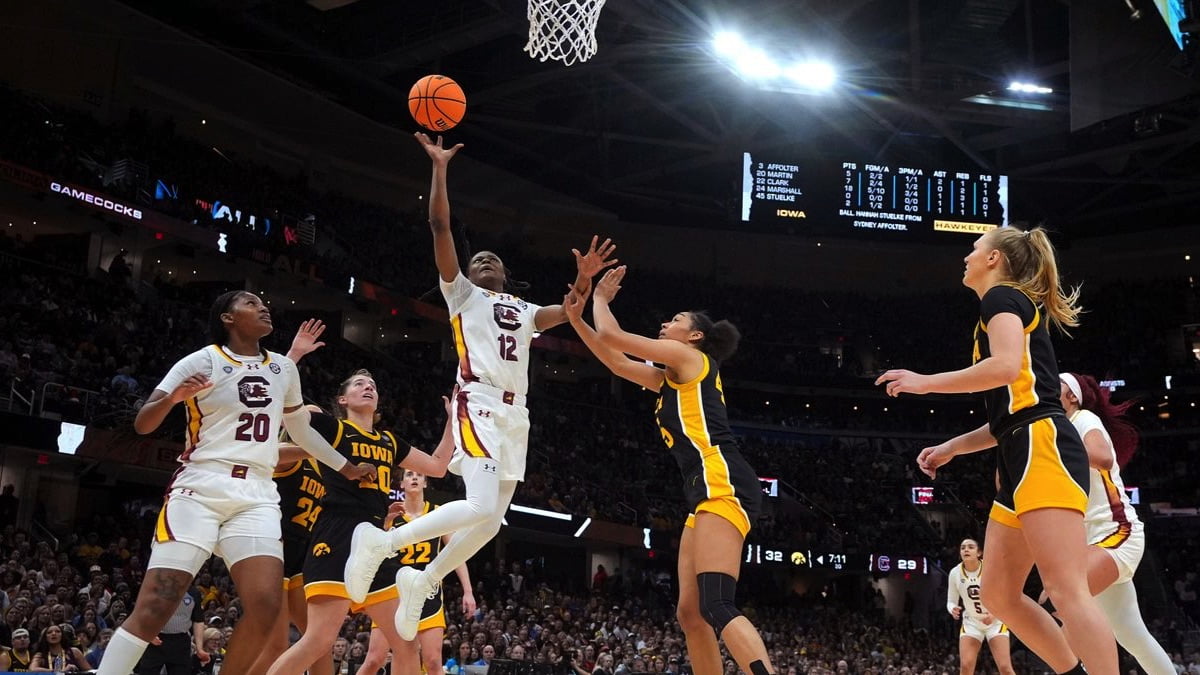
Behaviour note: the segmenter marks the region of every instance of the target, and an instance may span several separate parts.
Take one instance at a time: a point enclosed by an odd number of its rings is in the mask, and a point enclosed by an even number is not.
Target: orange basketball
[[[418,80],[411,88],[408,99],[410,113],[420,126],[431,131],[440,132],[448,130],[456,126],[464,118],[466,107],[466,99],[462,88],[451,78],[441,75],[428,75]]]

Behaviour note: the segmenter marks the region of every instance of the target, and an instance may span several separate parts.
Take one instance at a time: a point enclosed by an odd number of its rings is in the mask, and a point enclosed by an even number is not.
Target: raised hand
[[[563,299],[562,304],[563,310],[569,321],[573,322],[582,318],[583,310],[586,304],[586,295],[582,296],[575,291],[574,288],[569,286],[570,289]]]
[[[214,385],[204,374],[196,374],[187,378],[176,387],[170,394],[170,399],[173,404],[182,402],[190,399],[196,396],[199,392]]]
[[[429,136],[422,132],[416,132],[414,136],[435,164],[444,165],[463,147],[462,143],[457,144],[448,149],[443,147],[443,138],[439,135],[436,141],[431,140]]]
[[[313,318],[302,323],[294,338],[287,355],[291,359],[298,362],[302,358],[327,344],[318,340],[327,327],[321,320]]]
[[[390,518],[399,518],[404,511],[404,501],[395,501],[390,504],[386,515]]]
[[[598,236],[594,234],[586,253],[581,254],[579,250],[573,248],[572,252],[576,260],[579,277],[590,279],[603,270],[618,263],[618,259],[613,258],[609,261],[608,257],[615,251],[616,245],[612,243],[609,237],[597,246]]]
[[[615,298],[621,287],[621,282],[625,276],[626,266],[622,265],[607,271],[597,285],[593,293],[595,300],[607,303],[612,301]]]

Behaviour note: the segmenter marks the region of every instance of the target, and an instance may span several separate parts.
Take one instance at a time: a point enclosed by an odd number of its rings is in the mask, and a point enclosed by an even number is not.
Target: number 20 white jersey
[[[253,357],[234,354],[222,346],[210,345],[183,358],[174,365],[156,389],[169,393],[190,376],[203,373],[214,384],[185,402],[187,417],[185,449],[178,460],[185,465],[213,463],[227,466],[232,472],[234,466],[245,466],[253,477],[270,478],[278,461],[278,435],[285,408],[303,404],[297,367],[287,356],[268,351]]]
[[[520,395],[526,394],[528,387],[529,351],[535,329],[535,314],[540,307],[510,294],[493,292],[475,285],[460,273],[452,283],[439,280],[439,285],[448,305],[454,340],[459,360],[459,383],[479,382]]]

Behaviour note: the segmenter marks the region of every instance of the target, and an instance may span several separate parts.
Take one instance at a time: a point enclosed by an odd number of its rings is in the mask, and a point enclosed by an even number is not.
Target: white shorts
[[[155,527],[154,544],[177,541],[193,545],[209,553],[221,554],[220,543],[236,536],[279,542],[281,538],[281,511],[275,482],[269,479],[235,478],[230,474],[185,465],[172,481]],[[273,548],[267,547],[265,553],[269,554]],[[278,557],[282,558],[281,547]]]
[[[1009,637],[1009,628],[998,619],[994,619],[991,624],[985,625],[980,621],[964,614],[960,631],[960,639],[964,637],[972,638],[980,642],[989,641],[997,637]]]
[[[468,457],[495,459],[500,468],[499,480],[524,480],[529,430],[529,415],[522,396],[506,403],[503,392],[492,387],[475,383],[468,383],[455,398],[452,411],[456,421],[453,427],[455,450],[449,466],[450,471],[461,475],[461,462]]]
[[[1127,533],[1118,532],[1090,543],[1102,548],[1112,557],[1118,568],[1119,575],[1115,583],[1130,581],[1133,577],[1143,555],[1145,547],[1145,537],[1143,528],[1139,522]]]

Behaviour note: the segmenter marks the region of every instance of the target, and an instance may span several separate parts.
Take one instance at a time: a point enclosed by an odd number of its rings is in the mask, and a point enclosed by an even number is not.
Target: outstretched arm
[[[313,318],[302,323],[295,336],[287,354],[288,358],[297,363],[306,355],[324,346],[325,342],[318,341],[326,327],[321,320]]]
[[[445,475],[447,467],[454,449],[450,400],[443,396],[443,400],[447,415],[442,438],[432,454],[428,453],[415,447],[411,447],[409,452],[399,464],[402,468],[412,470],[430,477],[439,478]]]
[[[886,394],[894,397],[902,393],[922,394],[931,393],[974,393],[1012,384],[1020,375],[1025,347],[1025,335],[1021,318],[1016,314],[1005,312],[996,315],[986,323],[991,355],[964,369],[927,375],[899,369],[887,371],[876,380],[875,385],[886,383]]]
[[[435,260],[441,280],[450,283],[461,273],[451,229],[449,204],[446,178],[448,163],[464,144],[458,144],[448,149],[443,148],[443,139],[439,135],[435,143],[425,133],[418,132],[414,135],[432,161],[432,174],[429,204],[429,221],[433,235]]]
[[[617,246],[608,238],[598,245],[598,236],[594,234],[586,253],[582,253],[577,249],[571,249],[577,264],[577,277],[571,288],[585,299],[591,290],[593,277],[606,268],[619,263],[618,259],[608,259]],[[540,332],[569,321],[560,304],[541,307],[535,315],[535,326]]]
[[[622,329],[608,306],[619,291],[626,271],[625,265],[607,271],[593,294],[593,321],[600,341],[611,348],[640,359],[663,364],[676,372],[697,366],[701,358],[700,352],[678,341],[653,339],[627,332]]]
[[[595,331],[582,317],[583,308],[586,303],[587,292],[581,297],[577,292],[569,292],[564,298],[562,306],[566,317],[589,350],[615,375],[657,392],[660,390],[664,377],[663,371],[651,365],[629,359],[625,354],[605,344],[599,337]]]

